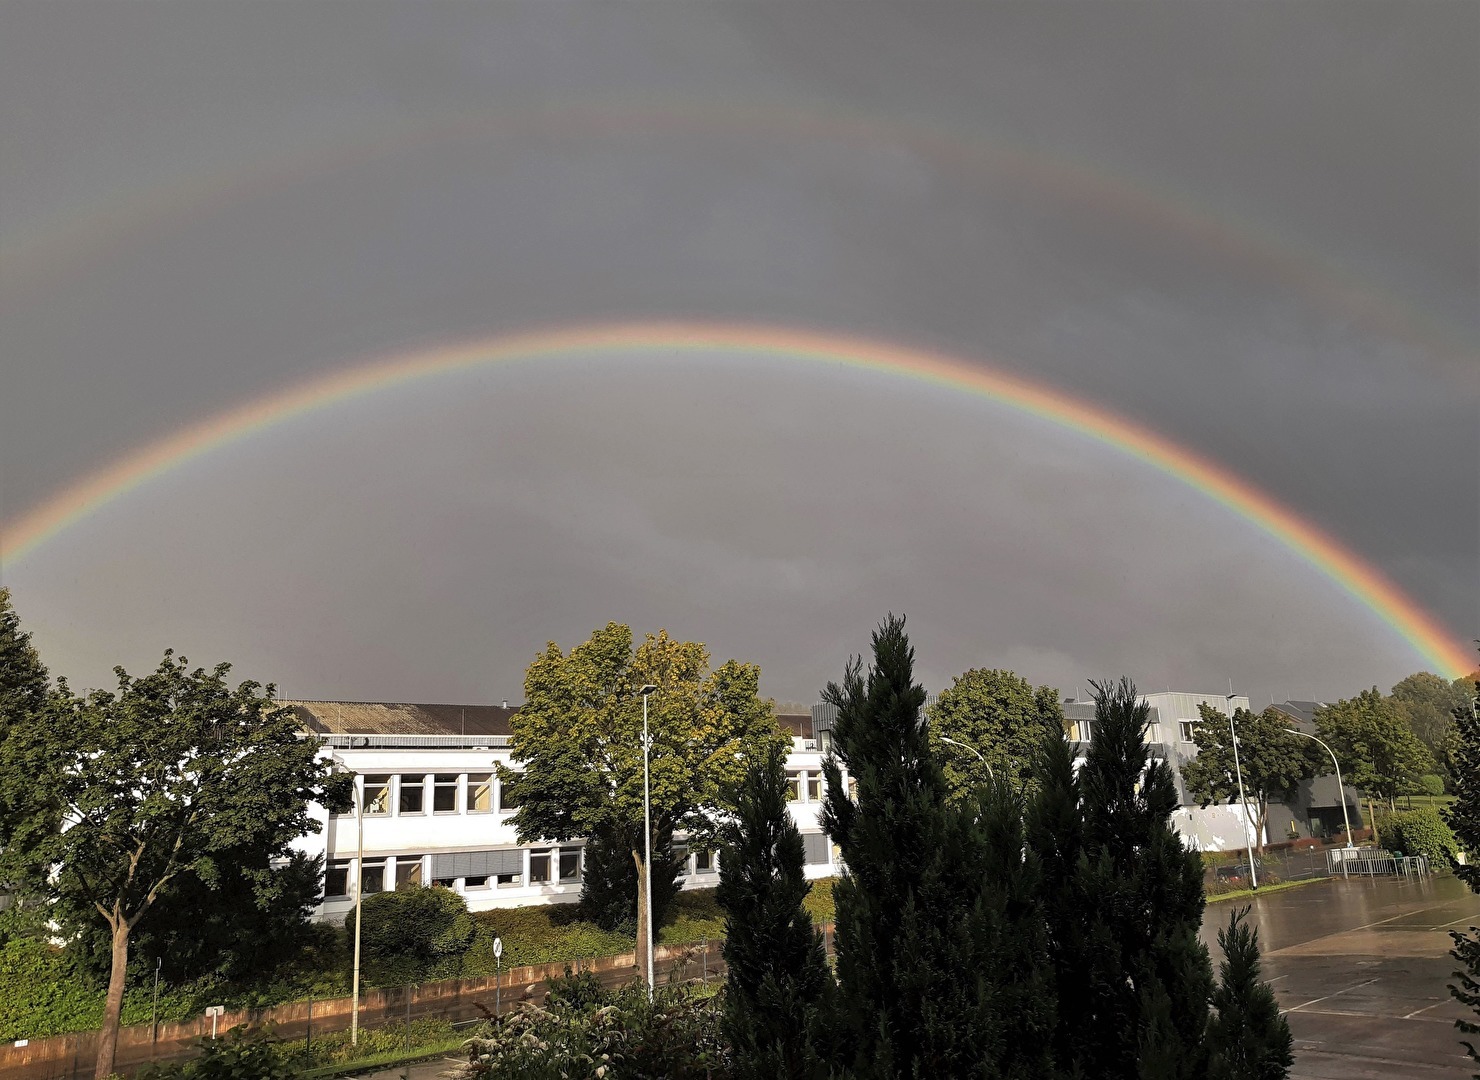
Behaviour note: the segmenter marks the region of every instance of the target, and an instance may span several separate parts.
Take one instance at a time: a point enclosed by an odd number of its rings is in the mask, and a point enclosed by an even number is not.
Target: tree
[[[1451,681],[1429,672],[1420,672],[1406,677],[1393,686],[1390,696],[1403,713],[1414,733],[1424,744],[1439,767],[1447,772],[1447,750],[1455,729],[1454,712],[1466,706],[1469,683],[1463,679]]]
[[[1170,820],[1179,802],[1169,765],[1151,760],[1144,736],[1150,708],[1127,679],[1117,686],[1094,683],[1096,708],[1094,735],[1077,777],[1063,735],[1047,743],[1040,757],[1041,786],[1029,812],[1028,845],[1042,864],[1050,951],[1060,992],[1069,994],[1075,1008],[1060,1017],[1053,1051],[1062,1076],[1201,1078],[1207,1066],[1204,1038],[1212,976],[1207,952],[1197,939],[1204,904],[1200,856],[1185,849]]]
[[[849,663],[841,684],[829,684],[823,697],[837,708],[833,753],[825,763],[824,827],[841,849],[848,871],[834,886],[838,996],[833,1027],[837,1041],[835,1071],[860,1077],[980,1076],[1041,1077],[1050,1067],[1048,1039],[1055,1017],[1036,862],[1023,843],[1020,807],[1005,783],[964,805],[955,805],[919,714],[926,694],[913,680],[913,655],[901,618],[890,616],[873,635],[873,661],[865,676],[860,659]],[[857,786],[855,804],[841,775],[844,767]]]
[[[1181,766],[1181,774],[1190,794],[1204,807],[1215,801],[1233,804],[1239,799],[1238,775],[1241,771],[1244,795],[1251,802],[1259,851],[1263,854],[1270,800],[1289,802],[1301,782],[1319,774],[1326,757],[1315,742],[1292,735],[1286,721],[1273,707],[1257,715],[1242,709],[1235,710],[1233,722],[1238,738],[1238,767],[1236,771],[1234,751],[1228,716],[1205,703],[1200,703],[1201,722],[1193,726],[1193,739],[1198,749],[1197,756]]]
[[[580,907],[583,917],[608,930],[633,935],[637,933],[635,896],[641,882],[631,852],[642,847],[642,829],[639,821],[630,826],[596,833],[586,838]],[[663,925],[666,914],[681,888],[678,878],[682,867],[681,861],[675,856],[671,825],[656,831],[653,839],[652,898],[655,927]]]
[[[1045,686],[1036,688],[1011,671],[972,669],[959,676],[927,709],[932,744],[940,759],[947,783],[955,797],[961,797],[993,775],[1008,781],[1016,791],[1031,785],[1031,762],[1046,735],[1062,735],[1064,719],[1057,689]],[[974,753],[940,742],[942,735],[977,750],[986,762],[979,760]]]
[[[717,899],[726,915],[725,958],[727,969],[723,1027],[734,1055],[735,1076],[744,1080],[825,1076],[814,1038],[819,1016],[825,1015],[833,984],[822,942],[802,904],[810,889],[804,874],[805,855],[802,837],[788,810],[784,754],[776,749],[767,758],[751,761],[737,799],[734,820],[721,833],[723,845]]]
[[[1455,873],[1475,892],[1480,893],[1480,716],[1476,713],[1480,700],[1480,671],[1472,682],[1473,696],[1454,711],[1458,751],[1453,756],[1456,801],[1443,813],[1467,857],[1466,864],[1454,866]],[[1470,926],[1468,932],[1449,931],[1455,946],[1450,954],[1462,967],[1452,973],[1458,982],[1449,986],[1451,995],[1480,1016],[1480,927]],[[1456,1028],[1470,1036],[1480,1035],[1480,1021],[1456,1019]],[[1480,1065],[1480,1053],[1473,1042],[1462,1041],[1472,1061]]]
[[[0,889],[10,894],[14,906],[6,913],[8,922],[31,922],[36,905],[28,903],[34,883],[24,882],[16,857],[6,860],[3,854],[11,845],[17,826],[39,808],[43,810],[53,805],[20,756],[26,733],[40,723],[56,703],[47,671],[12,606],[10,590],[0,586]],[[48,831],[58,826],[54,814],[47,824]]]
[[[1372,819],[1372,799],[1385,799],[1392,810],[1396,797],[1417,784],[1419,776],[1433,769],[1433,762],[1423,744],[1414,734],[1401,710],[1374,687],[1353,698],[1318,708],[1315,718],[1320,737],[1330,744],[1342,766],[1343,779],[1367,795],[1369,806],[1369,824]]]
[[[273,688],[247,681],[232,690],[225,681],[231,665],[190,671],[187,660],[168,651],[155,673],[136,680],[117,667],[118,690],[74,698],[25,733],[17,758],[51,799],[22,818],[6,857],[15,856],[32,874],[47,877],[54,895],[73,910],[90,904],[107,925],[110,937],[110,972],[95,1074],[101,1080],[112,1072],[131,936],[172,882],[192,875],[208,883],[220,879],[222,861],[245,846],[261,847],[273,858],[287,858],[292,841],[321,827],[309,814],[310,801],[341,808],[347,801],[344,781],[331,777],[316,742],[300,738],[292,712],[272,706]]]
[[[701,643],[677,641],[661,630],[633,649],[631,629],[611,622],[565,655],[553,641],[525,672],[525,704],[513,719],[513,757],[524,769],[502,774],[520,805],[513,819],[521,842],[594,837],[609,846],[624,843],[636,873],[633,892],[638,957],[646,951],[644,892],[642,702],[635,689],[649,683],[658,687],[649,700],[651,817],[655,839],[686,831],[692,843],[712,840],[719,810],[729,805],[747,760],[790,741],[776,722],[771,703],[758,697],[759,667],[731,660],[711,671],[708,651]]]
[[[1212,995],[1214,1013],[1208,1024],[1209,1080],[1284,1080],[1293,1062],[1291,1033],[1270,986],[1260,981],[1260,960],[1257,930],[1247,924],[1248,907],[1231,914],[1228,926],[1218,931],[1218,941],[1223,953],[1219,982]]]

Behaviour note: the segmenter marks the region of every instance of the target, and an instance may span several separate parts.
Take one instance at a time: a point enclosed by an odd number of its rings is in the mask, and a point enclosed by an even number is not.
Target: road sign
[[[225,1009],[223,1005],[214,1005],[206,1008],[205,1015],[211,1018],[212,1022],[212,1027],[211,1037],[214,1041],[217,1036],[217,1028],[218,1018],[225,1013]]]
[[[496,937],[493,946],[493,952],[496,958],[501,958],[503,948],[501,938]]]

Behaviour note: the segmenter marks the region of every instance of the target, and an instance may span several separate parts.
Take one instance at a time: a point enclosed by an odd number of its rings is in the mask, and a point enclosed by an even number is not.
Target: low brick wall
[[[511,968],[502,973],[500,992],[494,978],[444,980],[407,987],[370,990],[361,995],[360,1024],[366,1027],[401,1021],[408,1015],[453,1020],[473,1020],[493,1012],[498,997],[505,1012],[519,1000],[544,998],[546,980],[561,976],[566,968],[595,972],[605,985],[618,986],[636,977],[635,953],[621,955]],[[0,1080],[54,1080],[92,1075],[99,1032],[88,1031],[0,1046]],[[347,996],[311,1002],[294,1002],[263,1009],[226,1012],[217,1021],[218,1035],[240,1025],[259,1026],[271,1023],[280,1037],[291,1040],[350,1028],[353,998]],[[136,1071],[150,1063],[195,1056],[200,1039],[211,1037],[211,1020],[203,1016],[187,1022],[160,1023],[157,1042],[152,1039],[151,1024],[131,1025],[120,1030],[115,1069],[121,1073]],[[707,956],[696,946],[661,946],[655,952],[655,967],[660,979],[675,971],[681,979],[698,978],[706,966],[711,975],[723,971],[720,941],[709,944]]]

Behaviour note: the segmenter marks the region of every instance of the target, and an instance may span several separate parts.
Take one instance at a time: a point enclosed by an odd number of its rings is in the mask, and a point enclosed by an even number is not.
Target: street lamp
[[[364,846],[363,829],[363,791],[361,778],[338,757],[330,754],[331,761],[346,768],[352,775],[355,798],[355,811],[357,830],[357,849],[355,895],[355,923],[352,978],[352,1002],[351,1044],[358,1046],[358,1017],[360,1004],[359,983],[361,960],[361,936]]]
[[[1336,776],[1338,784],[1338,795],[1341,803],[1346,834],[1346,845],[1347,849],[1354,848],[1347,809],[1339,762],[1331,747],[1325,742],[1315,736],[1291,727],[1290,733],[1303,737],[1312,739],[1325,748],[1332,758],[1336,771]]]
[[[986,768],[990,778],[995,782],[995,775],[990,765],[979,751],[968,744],[963,743],[945,736],[936,736],[940,741],[973,753]]]
[[[648,708],[649,696],[659,688],[655,684],[645,684],[635,691],[643,698],[643,770],[644,790],[643,794],[645,859],[644,864],[645,929],[646,949],[645,963],[648,1000],[652,1002],[654,991],[654,959],[651,876],[651,827],[649,769],[650,740],[648,726]]]
[[[1243,786],[1236,733],[1234,726],[1234,695],[1230,693],[1225,699],[1228,705],[1230,732],[1232,740],[1240,802],[1244,817],[1244,829],[1246,837],[1246,850],[1248,857],[1252,889],[1258,890],[1258,883],[1252,848],[1252,839],[1249,818],[1249,810]]]

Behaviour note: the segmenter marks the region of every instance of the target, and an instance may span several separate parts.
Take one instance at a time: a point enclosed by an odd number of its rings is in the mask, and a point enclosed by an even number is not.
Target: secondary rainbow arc
[[[79,480],[0,528],[0,553],[12,565],[72,525],[162,473],[220,447],[337,402],[433,376],[478,366],[581,354],[627,355],[635,352],[752,353],[805,362],[839,364],[911,378],[990,399],[1106,443],[1191,486],[1280,541],[1383,620],[1417,652],[1451,678],[1469,671],[1470,654],[1439,622],[1376,569],[1325,532],[1227,468],[1127,418],[1027,379],[931,350],[792,327],[702,321],[639,321],[534,330],[402,353],[373,360],[243,404],[148,445]]]

